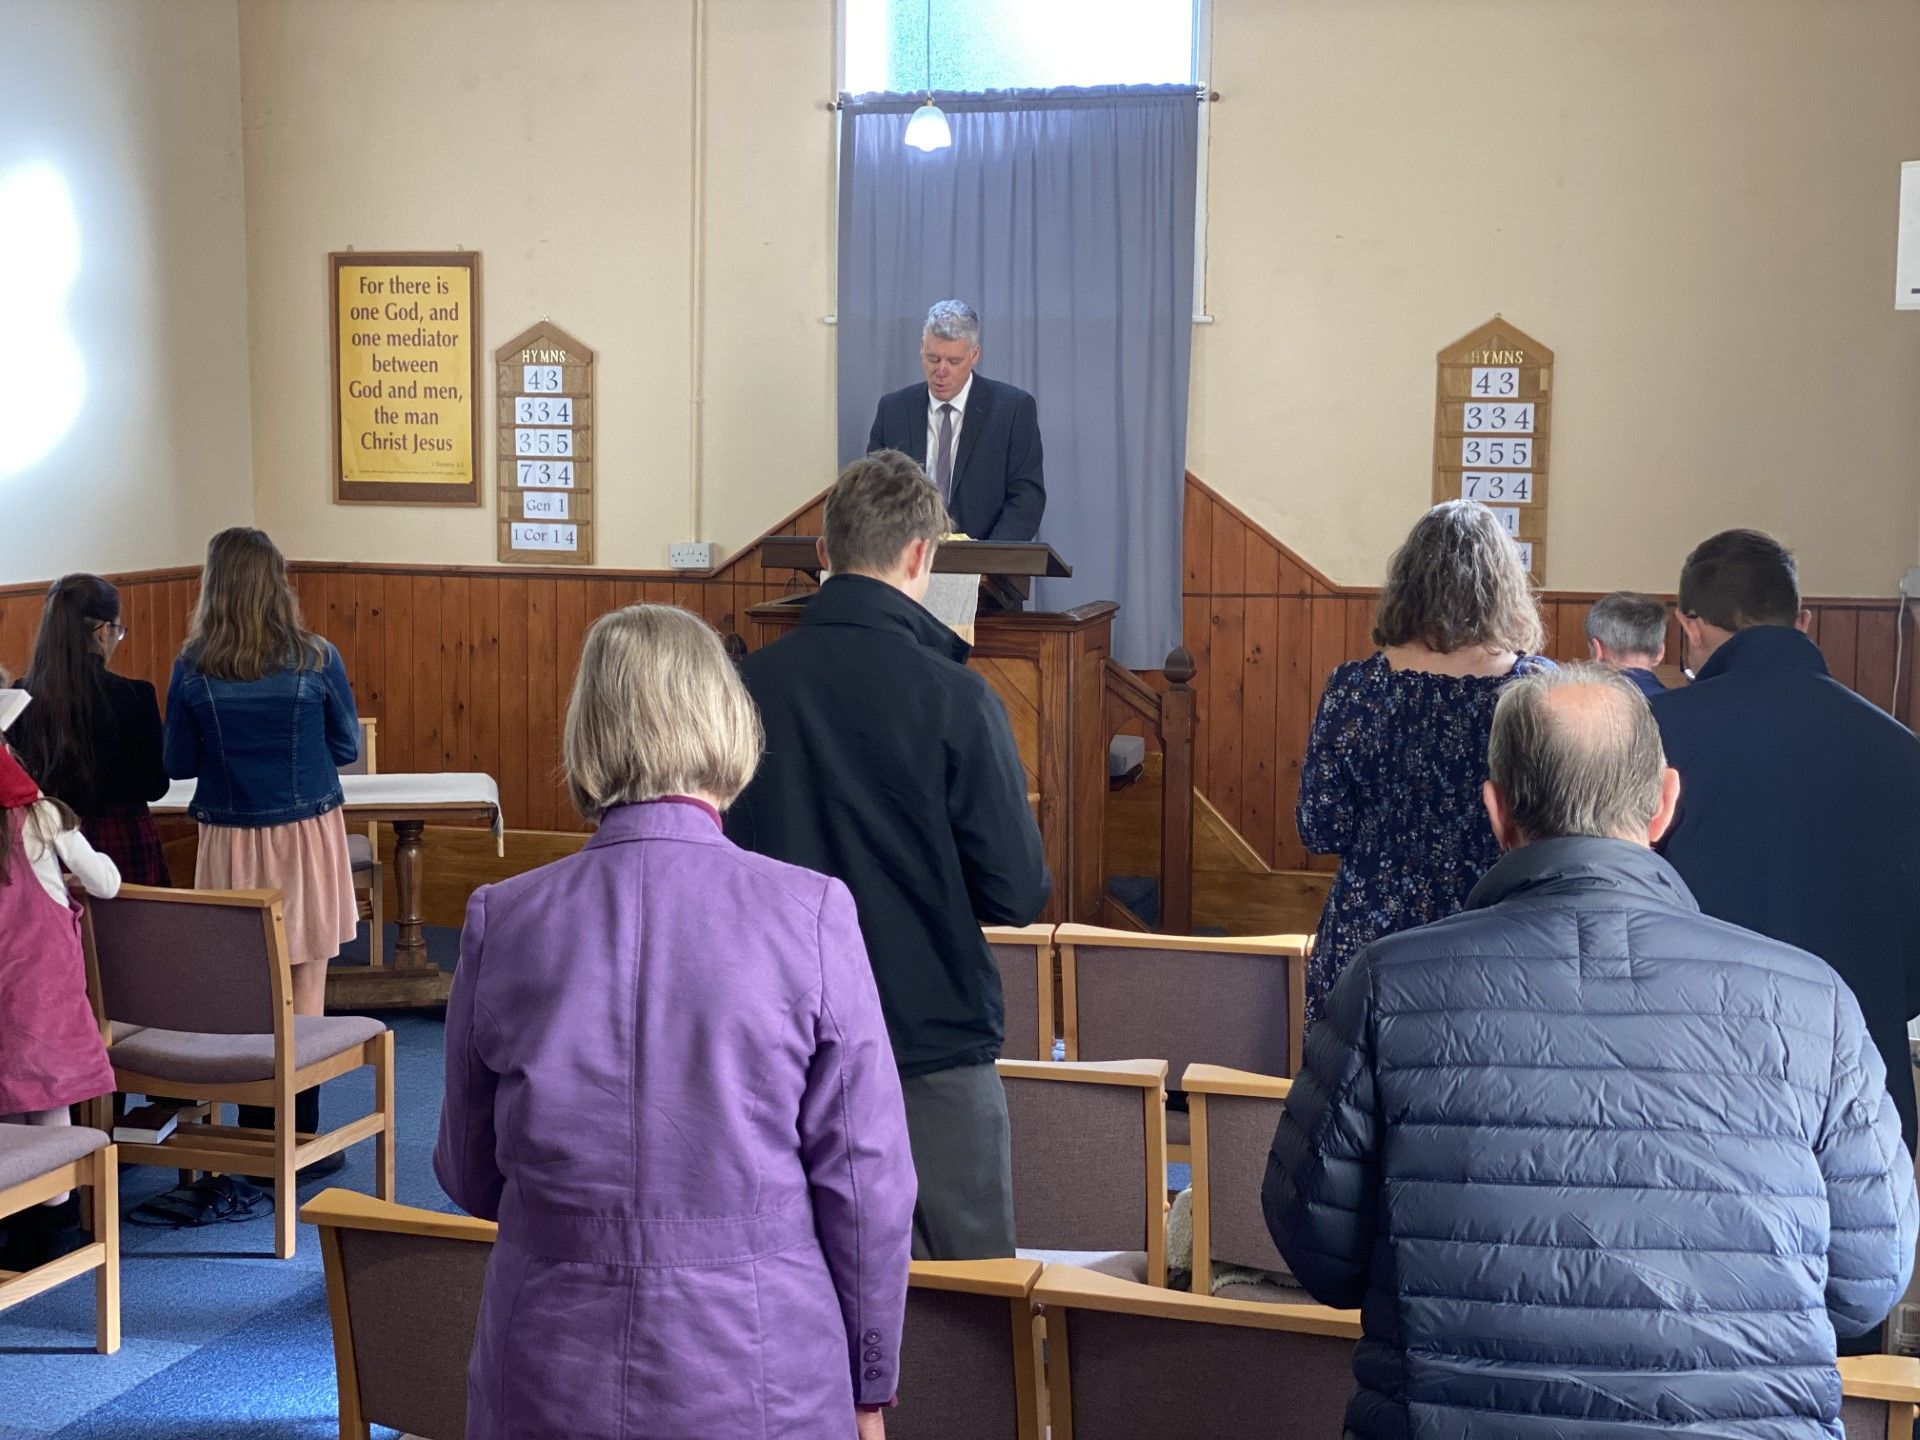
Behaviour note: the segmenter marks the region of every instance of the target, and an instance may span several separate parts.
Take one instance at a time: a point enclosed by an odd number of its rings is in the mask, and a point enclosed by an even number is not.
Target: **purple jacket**
[[[449,1196],[472,1214],[499,1220],[469,1372],[469,1436],[843,1440],[854,1433],[854,1404],[885,1402],[895,1393],[916,1188],[895,1067],[851,898],[841,882],[734,848],[700,807],[659,801],[612,809],[582,853],[473,894],[447,1020],[445,1101],[434,1169]]]

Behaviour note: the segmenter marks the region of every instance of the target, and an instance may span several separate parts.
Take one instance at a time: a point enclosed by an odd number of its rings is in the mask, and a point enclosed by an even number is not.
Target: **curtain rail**
[[[1217,103],[1223,99],[1222,92],[1195,87],[1194,94],[1196,100],[1207,103]],[[824,102],[823,107],[827,111],[837,112],[847,107],[842,101],[836,98]],[[917,93],[918,92],[899,92],[905,94]]]

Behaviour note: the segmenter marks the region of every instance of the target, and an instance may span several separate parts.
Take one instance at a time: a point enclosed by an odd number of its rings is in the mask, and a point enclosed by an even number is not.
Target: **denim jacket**
[[[359,752],[358,712],[340,655],[326,642],[323,668],[280,671],[255,681],[226,680],[204,675],[183,653],[174,664],[168,692],[164,748],[165,769],[172,778],[199,780],[189,813],[200,823],[259,829],[304,820],[334,809],[344,801],[337,766],[353,763]]]

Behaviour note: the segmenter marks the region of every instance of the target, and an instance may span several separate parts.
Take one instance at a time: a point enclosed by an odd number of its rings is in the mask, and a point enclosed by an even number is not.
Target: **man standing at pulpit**
[[[981,541],[1028,542],[1035,538],[1045,506],[1041,437],[1033,395],[974,372],[981,353],[979,315],[962,300],[941,300],[929,309],[921,340],[921,359],[926,381],[887,394],[880,400],[869,438],[869,451],[898,450],[916,460],[936,487],[959,533]]]

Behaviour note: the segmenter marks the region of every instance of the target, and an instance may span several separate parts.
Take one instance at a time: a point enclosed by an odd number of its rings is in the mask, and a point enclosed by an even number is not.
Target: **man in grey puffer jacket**
[[[1873,1327],[1906,1288],[1917,1229],[1914,1175],[1880,1060],[1850,990],[1814,955],[1702,916],[1679,876],[1648,847],[1670,823],[1679,790],[1646,703],[1627,681],[1593,666],[1570,666],[1508,687],[1496,708],[1485,802],[1505,854],[1457,916],[1379,941],[1350,964],[1313,1031],[1274,1143],[1263,1195],[1268,1226],[1295,1275],[1320,1302],[1364,1308],[1345,1432],[1360,1437],[1701,1435],[1841,1438],[1834,1337]]]

